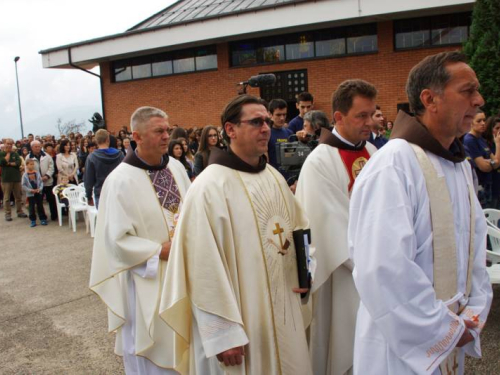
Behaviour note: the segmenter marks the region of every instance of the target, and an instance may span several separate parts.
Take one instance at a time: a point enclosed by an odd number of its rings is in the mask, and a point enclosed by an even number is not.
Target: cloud
[[[95,77],[79,70],[43,69],[41,58],[37,51],[58,46],[122,32],[171,4],[174,1],[149,0],[137,6],[131,6],[119,0],[73,2],[64,0],[2,0],[0,15],[0,72],[0,138],[7,137],[20,138],[21,134],[18,107],[14,57],[19,55],[18,70],[23,121],[28,125],[36,119],[53,117],[60,113],[70,113],[73,107],[77,113],[83,107],[101,109],[99,80]],[[48,123],[35,128],[32,132],[54,132],[53,126]]]

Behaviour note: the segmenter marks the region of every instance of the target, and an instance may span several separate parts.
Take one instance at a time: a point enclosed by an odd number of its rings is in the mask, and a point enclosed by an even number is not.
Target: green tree
[[[485,102],[483,109],[488,116],[497,115],[500,110],[500,0],[477,0],[474,6],[472,17],[472,23],[470,31],[470,36],[464,47],[464,52],[468,56],[470,66],[475,70],[481,85],[480,91],[484,98]]]

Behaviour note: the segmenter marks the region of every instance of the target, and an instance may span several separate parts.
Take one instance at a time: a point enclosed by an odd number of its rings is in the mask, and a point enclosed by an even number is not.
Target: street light
[[[17,87],[18,97],[19,114],[20,118],[21,132],[22,138],[24,138],[24,134],[22,116],[21,105],[20,96],[19,83],[18,78],[17,63],[21,57],[17,56],[14,59],[15,64],[16,76]]]

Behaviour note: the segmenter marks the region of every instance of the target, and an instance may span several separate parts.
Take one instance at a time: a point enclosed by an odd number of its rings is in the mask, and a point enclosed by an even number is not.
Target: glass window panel
[[[132,68],[132,73],[133,79],[137,79],[151,77],[151,65],[152,64],[148,63],[147,64],[135,65]]]
[[[130,66],[120,66],[122,67],[117,67],[114,69],[115,77],[115,81],[117,82],[131,80],[132,78],[132,70]]]
[[[340,39],[335,39],[320,41],[316,41],[316,56],[319,57],[325,56],[342,55],[346,54],[345,37]]]
[[[169,61],[165,61],[153,62],[152,66],[152,70],[153,76],[171,75],[173,73],[172,60],[167,60]]]
[[[286,60],[292,60],[310,58],[314,57],[314,46],[311,35],[304,34],[291,37],[286,45]]]
[[[216,69],[217,67],[217,55],[215,54],[216,55],[198,56],[196,58],[196,70],[200,71],[201,70]]]
[[[285,60],[285,51],[284,42],[283,38],[279,37],[273,37],[261,41],[260,45],[257,49],[257,63],[269,63],[283,61]]]
[[[232,66],[252,65],[257,63],[257,56],[255,46],[255,44],[251,42],[244,42],[233,45],[232,52]]]
[[[174,60],[173,63],[173,67],[174,73],[178,73],[191,72],[195,70],[195,64],[194,57],[189,57],[191,58],[186,58]]]
[[[347,53],[350,54],[359,53],[374,52],[378,50],[377,39],[377,35],[365,35],[367,36],[351,37],[347,38]]]
[[[420,31],[409,32],[397,33],[396,36],[396,49],[412,48],[416,48],[426,46],[430,44],[430,37],[429,30],[422,30]]]

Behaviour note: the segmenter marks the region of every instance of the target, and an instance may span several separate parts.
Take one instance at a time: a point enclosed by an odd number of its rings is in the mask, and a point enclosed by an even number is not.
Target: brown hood
[[[342,141],[337,137],[329,130],[322,127],[319,142],[319,144],[325,144],[335,148],[347,150],[352,151],[357,151],[362,150],[365,146],[367,141],[363,141],[356,146],[352,146],[347,144]]]
[[[131,141],[131,144],[125,157],[123,162],[138,168],[146,170],[160,170],[165,168],[168,164],[169,158],[168,154],[164,154],[160,165],[153,166],[145,163],[136,155],[135,150],[137,146],[135,141]]]
[[[456,138],[448,150],[443,147],[431,134],[427,128],[414,117],[407,114],[403,111],[399,111],[391,134],[390,139],[403,139],[411,143],[415,144],[428,151],[438,156],[455,163],[459,163],[465,160],[465,152],[462,143]]]
[[[213,148],[210,153],[208,165],[215,164],[220,165],[243,172],[252,173],[258,173],[263,171],[266,167],[267,161],[265,156],[261,156],[258,166],[254,167],[250,165],[244,161],[231,151],[229,146],[227,152],[217,148]]]

